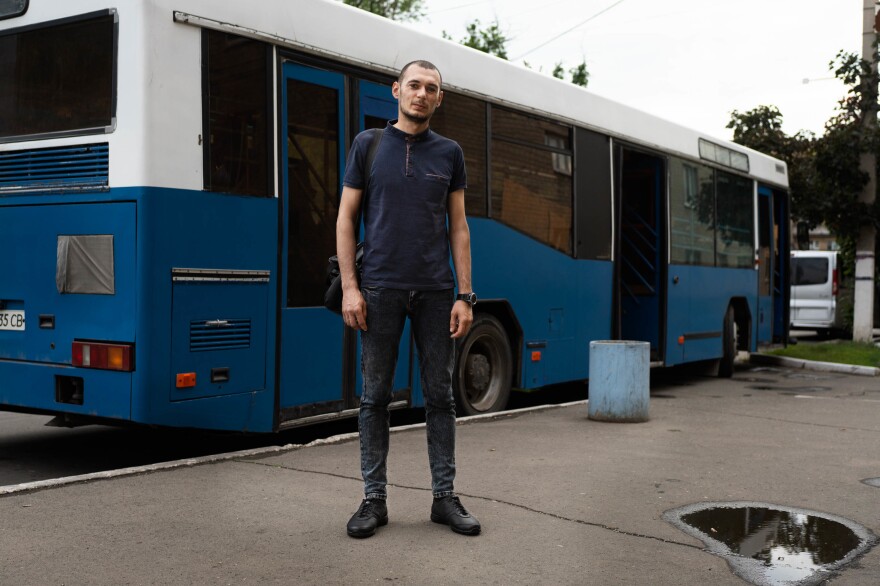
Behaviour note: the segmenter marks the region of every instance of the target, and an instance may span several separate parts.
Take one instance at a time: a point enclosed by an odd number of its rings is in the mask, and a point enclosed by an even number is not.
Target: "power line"
[[[623,2],[625,0],[619,0],[583,21],[557,35],[551,38],[537,46],[514,58],[511,60],[518,60],[543,47],[569,33],[613,8]]]
[[[438,14],[444,12],[454,11],[459,9],[473,6],[483,4],[487,4],[492,0],[479,0],[451,7],[444,8],[427,12],[426,15],[429,16],[434,14]]]

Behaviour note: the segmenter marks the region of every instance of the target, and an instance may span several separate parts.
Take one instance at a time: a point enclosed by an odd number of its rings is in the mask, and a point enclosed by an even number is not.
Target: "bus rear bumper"
[[[79,368],[64,365],[8,360],[0,360],[0,410],[25,410],[49,413],[65,413],[127,421],[131,419],[131,403],[132,373]]]

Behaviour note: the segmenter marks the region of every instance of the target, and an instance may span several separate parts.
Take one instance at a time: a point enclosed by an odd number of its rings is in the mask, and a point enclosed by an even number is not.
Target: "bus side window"
[[[721,171],[716,171],[716,201],[717,219],[716,242],[716,267],[754,268],[754,226],[753,181],[749,179]]]
[[[204,89],[208,112],[203,133],[206,138],[205,151],[204,187],[207,191],[271,197],[268,120],[268,61],[269,53],[266,44],[221,32],[203,30],[203,61],[205,84]]]
[[[564,159],[554,159],[555,155],[571,158],[571,129],[560,124],[492,107],[492,123],[492,206],[492,217],[558,250],[572,254],[572,205],[573,185],[570,163],[564,163]]]
[[[675,158],[670,158],[670,223],[671,263],[676,264],[715,266],[715,198],[714,171],[709,167],[688,162]]]
[[[612,201],[610,140],[608,136],[580,128],[575,128],[576,158],[575,165],[576,173],[575,192],[577,216],[575,227],[575,249],[576,257],[581,259],[612,260]]]
[[[486,140],[487,128],[486,114],[487,108],[485,102],[455,93],[445,91],[441,109],[437,109],[431,120],[431,128],[440,134],[457,142],[462,148],[465,159],[468,186],[465,193],[467,214],[471,216],[487,217],[488,213],[487,190]]]

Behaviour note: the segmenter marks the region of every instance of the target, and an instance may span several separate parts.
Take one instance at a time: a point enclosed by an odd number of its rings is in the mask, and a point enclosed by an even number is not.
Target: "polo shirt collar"
[[[427,139],[431,133],[431,129],[429,128],[422,132],[415,135],[407,133],[393,126],[399,120],[395,119],[388,122],[387,125],[386,130],[393,135],[403,139],[408,139],[415,141],[422,141]]]

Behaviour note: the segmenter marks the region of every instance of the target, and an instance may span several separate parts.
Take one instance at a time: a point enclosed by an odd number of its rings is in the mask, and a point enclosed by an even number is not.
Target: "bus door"
[[[772,341],[775,309],[773,292],[775,267],[777,258],[774,233],[776,228],[774,220],[772,191],[766,187],[760,186],[758,190],[757,204],[758,208],[757,261],[758,277],[757,342],[768,342]]]
[[[280,152],[282,173],[280,286],[279,397],[279,426],[299,418],[333,413],[353,407],[353,397],[346,397],[343,391],[343,340],[345,328],[340,317],[323,307],[327,259],[335,253],[335,229],[345,152],[345,85],[343,75],[286,62],[282,71]]]
[[[391,86],[364,81],[358,81],[358,93],[357,132],[373,128],[384,128],[389,120],[397,119],[398,105],[391,92]],[[398,354],[398,362],[393,385],[394,393],[391,407],[405,407],[410,405],[410,391],[412,387],[412,360],[411,351],[412,345],[410,322],[406,320]],[[347,363],[353,365],[349,371],[351,375],[346,381],[346,390],[353,396],[361,397],[363,385],[360,363],[361,354],[360,339],[354,331],[346,328]],[[359,234],[363,233],[362,221]]]
[[[771,266],[770,277],[770,291],[772,307],[772,327],[770,340],[777,342],[787,341],[790,307],[789,270],[790,251],[788,226],[789,222],[788,196],[786,192],[759,185],[759,218],[761,222],[760,233],[767,235],[770,249]],[[769,215],[766,231],[763,225],[765,213]]]
[[[658,156],[622,146],[615,150],[617,213],[617,260],[615,264],[616,332],[620,339],[650,342],[651,361],[662,361],[664,356],[664,333],[665,328],[664,295],[665,256],[663,209],[665,186],[665,160]]]

